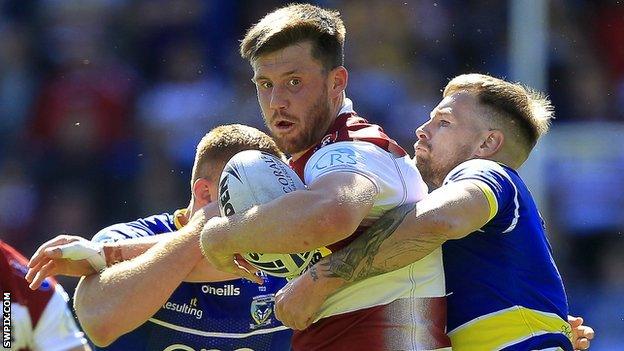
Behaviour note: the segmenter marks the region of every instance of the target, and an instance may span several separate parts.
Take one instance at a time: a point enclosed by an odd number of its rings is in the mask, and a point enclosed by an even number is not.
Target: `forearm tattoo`
[[[309,270],[311,276],[314,282],[318,280],[318,276],[317,267],[315,266],[311,266]]]
[[[394,257],[405,253],[414,250],[414,245],[400,245],[392,244],[390,250],[384,250],[389,257],[380,260],[381,257],[376,257],[382,244],[386,241],[401,223],[406,216],[415,209],[416,204],[410,203],[398,207],[388,212],[378,220],[367,230],[347,246],[338,251],[333,253],[320,262],[323,269],[323,274],[328,277],[338,277],[350,282],[357,281],[394,270],[401,267],[392,268],[387,266],[388,261]],[[375,262],[381,262],[381,264],[375,264]]]

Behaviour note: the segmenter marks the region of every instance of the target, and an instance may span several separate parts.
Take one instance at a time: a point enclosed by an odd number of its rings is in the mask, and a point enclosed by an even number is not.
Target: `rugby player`
[[[220,174],[226,162],[235,154],[242,150],[257,149],[282,157],[282,153],[270,137],[254,128],[240,125],[227,125],[214,128],[198,143],[191,181],[191,201],[186,209],[149,217],[132,222],[113,225],[98,232],[93,239],[94,244],[79,237],[60,236],[41,246],[30,262],[32,268],[28,276],[34,289],[44,277],[55,274],[88,275],[78,286],[75,299],[77,315],[86,332],[97,345],[104,346],[100,350],[231,350],[238,349],[269,350],[289,350],[291,331],[279,323],[272,312],[275,292],[285,284],[285,280],[264,275],[253,280],[261,279],[262,285],[214,270],[202,261],[185,275],[177,275],[174,280],[160,269],[160,262],[150,265],[149,260],[154,257],[150,251],[138,256],[156,243],[185,231],[200,230],[207,216],[219,215],[215,202],[210,210],[203,208],[217,198]],[[93,262],[100,251],[108,267],[98,275],[87,260],[80,260],[86,254]],[[118,261],[123,261],[136,256],[134,260],[112,265]],[[96,253],[89,249],[95,246]]]
[[[292,156],[290,164],[307,185],[309,190],[293,192],[241,214],[209,220],[202,231],[201,244],[208,260],[217,268],[231,272],[239,271],[233,260],[235,253],[248,252],[292,253],[322,248],[326,252],[337,250],[354,239],[369,225],[386,211],[404,203],[419,201],[427,192],[427,187],[406,152],[377,125],[371,124],[355,112],[353,103],[345,95],[349,75],[343,64],[345,29],[338,12],[298,3],[272,11],[249,29],[240,46],[241,55],[252,65],[259,104],[266,124],[280,148]],[[293,350],[446,350],[450,343],[445,333],[444,279],[441,252],[439,247],[423,259],[382,276],[362,280],[335,294],[323,304],[320,321],[302,331],[294,332]]]
[[[443,245],[448,307],[448,331],[454,350],[567,350],[578,349],[586,349],[593,334],[591,328],[582,326],[582,319],[568,316],[568,306],[563,283],[553,259],[544,224],[530,192],[516,171],[526,160],[539,138],[547,132],[553,112],[550,102],[542,95],[523,86],[480,74],[467,74],[453,78],[444,89],[443,99],[431,113],[431,119],[416,130],[415,161],[425,181],[433,191],[417,204],[404,206],[386,215],[371,229],[348,246],[321,261],[278,294],[277,314],[280,319],[294,328],[304,328],[317,318],[324,301],[350,284],[398,269],[427,255]]]
[[[67,305],[68,297],[61,285],[52,279],[46,279],[37,290],[30,290],[24,279],[27,269],[27,260],[11,246],[0,240],[0,289],[3,299],[3,335],[0,350],[66,351],[79,351],[90,350],[83,333],[79,330]]]

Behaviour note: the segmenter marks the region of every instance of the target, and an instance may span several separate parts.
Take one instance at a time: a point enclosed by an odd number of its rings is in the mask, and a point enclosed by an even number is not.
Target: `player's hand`
[[[572,331],[572,336],[573,346],[575,350],[585,350],[589,349],[590,345],[590,341],[593,339],[595,334],[593,328],[583,325],[583,317],[576,317],[568,315],[568,323],[570,324]]]
[[[26,275],[25,279],[30,283],[29,287],[34,290],[38,288],[46,278],[55,275],[78,276],[76,277],[94,274],[103,267],[105,267],[105,260],[101,251],[101,244],[91,242],[81,237],[66,235],[59,235],[40,246],[30,260],[28,264],[29,270]]]
[[[259,284],[264,284],[262,278],[255,274],[258,270],[249,264],[243,257],[238,254],[221,254],[214,252],[205,252],[201,250],[206,260],[215,268],[220,271],[232,274],[236,276],[244,278]]]
[[[314,277],[309,271],[293,280],[277,292],[275,299],[275,310],[276,318],[281,321],[284,325],[296,330],[303,330],[313,323],[328,295],[324,291],[322,284],[315,284]]]
[[[226,219],[222,217],[215,217],[209,220],[206,226],[201,232],[199,240],[202,254],[209,263],[215,268],[220,271],[232,274],[249,280],[259,284],[263,284],[263,280],[256,274],[257,269],[251,265],[237,253],[227,252],[217,239],[219,236],[218,230],[219,226],[218,222]],[[207,226],[211,230],[204,230]]]

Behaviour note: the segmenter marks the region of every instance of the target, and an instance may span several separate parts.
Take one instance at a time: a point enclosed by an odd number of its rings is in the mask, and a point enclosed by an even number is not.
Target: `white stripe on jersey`
[[[518,222],[519,218],[519,207],[518,194],[518,190],[515,184],[505,170],[501,167],[500,173],[510,182],[514,189],[514,203],[515,207],[514,212],[514,217],[510,225],[506,230],[502,232],[503,234],[508,233],[514,229]]]
[[[247,333],[234,333],[212,332],[208,332],[185,327],[184,327],[159,320],[154,318],[150,318],[149,321],[162,326],[168,328],[181,332],[205,337],[224,338],[229,338],[240,339],[245,338],[256,335],[260,335],[277,332],[290,329],[286,326],[282,326],[266,329],[261,329],[257,330]]]

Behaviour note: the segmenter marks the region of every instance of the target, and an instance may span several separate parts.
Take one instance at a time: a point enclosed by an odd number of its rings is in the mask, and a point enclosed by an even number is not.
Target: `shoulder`
[[[491,219],[496,216],[497,220],[504,222],[502,226],[513,229],[517,221],[519,210],[519,193],[517,184],[518,178],[514,170],[506,166],[490,160],[476,159],[472,159],[464,162],[456,167],[448,174],[444,182],[444,185],[455,182],[464,181],[471,181],[480,188],[483,192],[490,205],[491,212],[490,217]],[[509,221],[514,222],[509,226]]]
[[[506,167],[494,161],[482,159],[472,159],[461,163],[448,173],[444,181],[444,184],[464,179],[483,177],[492,177],[496,175],[506,178],[509,178]]]
[[[360,141],[340,141],[321,148],[314,153],[306,164],[304,171],[304,180],[306,184],[310,184],[315,180],[325,175],[340,172],[347,172],[360,174],[370,179],[377,186],[377,175],[384,173],[384,170],[394,166],[392,155],[382,149],[371,143]]]
[[[355,166],[360,166],[365,167],[373,161],[383,160],[388,161],[392,160],[392,155],[379,147],[371,143],[362,141],[340,141],[321,148],[314,153],[306,165],[306,170],[315,171],[322,171],[331,168],[352,168]]]
[[[92,241],[107,242],[112,242],[120,240],[141,237],[150,236],[174,231],[178,229],[176,223],[174,215],[169,213],[163,213],[138,219],[132,222],[120,223],[109,226],[101,230],[93,237]]]

